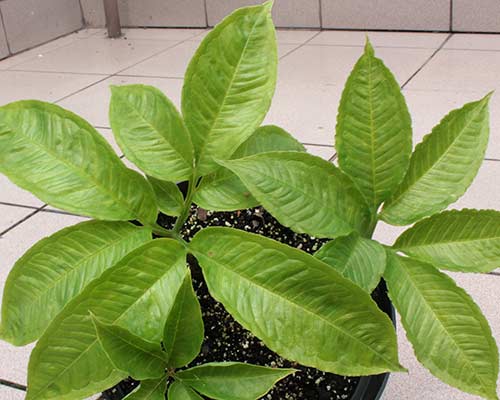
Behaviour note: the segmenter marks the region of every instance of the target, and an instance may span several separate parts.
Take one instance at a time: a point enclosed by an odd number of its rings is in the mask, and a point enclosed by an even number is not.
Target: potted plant
[[[38,340],[30,358],[27,400],[84,399],[126,379],[133,390],[126,399],[285,399],[377,399],[381,394],[383,378],[348,378],[406,371],[398,360],[396,336],[390,317],[377,306],[386,300],[385,284],[421,363],[444,382],[487,399],[497,399],[498,351],[486,319],[470,297],[440,270],[483,272],[495,269],[500,258],[499,212],[488,210],[442,211],[466,191],[481,164],[488,140],[488,96],[449,113],[413,152],[410,116],[397,82],[369,44],[348,79],[339,109],[336,140],[340,167],[311,155],[289,134],[276,126],[260,127],[274,95],[277,62],[275,33],[270,14],[272,2],[235,11],[206,36],[187,69],[182,97],[182,116],[156,88],[140,85],[112,87],[110,118],[115,137],[126,157],[145,173],[146,177],[126,167],[89,123],[58,106],[36,101],[20,101],[0,107],[0,172],[50,205],[93,218],[41,240],[19,259],[9,275],[2,304],[0,338],[20,347]],[[397,225],[413,225],[390,247],[370,239],[379,219]]]

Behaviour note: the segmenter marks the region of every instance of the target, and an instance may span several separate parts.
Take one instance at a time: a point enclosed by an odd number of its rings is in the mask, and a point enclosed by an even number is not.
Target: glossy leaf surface
[[[180,215],[184,202],[183,196],[178,187],[175,183],[171,182],[163,181],[156,179],[152,177],[147,177],[152,186],[155,193],[158,204],[160,211],[167,215],[174,216]]]
[[[336,144],[340,168],[351,177],[358,186],[371,208],[376,211],[381,203],[388,198],[402,180],[408,166],[412,148],[412,137],[411,118],[399,85],[392,74],[380,59],[375,56],[372,46],[367,42],[364,55],[358,61],[349,77],[342,95],[337,121]]]
[[[166,379],[159,379],[157,380],[147,380],[141,381],[139,388],[124,398],[124,400],[165,400],[166,386]]]
[[[113,222],[87,221],[64,229],[38,242],[19,259],[10,273],[5,286],[2,304],[2,324],[0,328],[0,337],[16,345],[25,345],[39,338],[55,316],[61,311],[66,304],[83,290],[88,283],[102,274],[104,270],[113,266],[128,253],[152,239],[150,230],[138,227],[126,222]]]
[[[179,290],[171,310],[169,314],[164,328],[163,343],[167,361],[169,367],[178,368],[188,365],[199,354],[204,336],[204,327],[200,305],[192,286],[191,274],[188,274]]]
[[[439,268],[465,272],[490,272],[500,266],[500,212],[491,210],[465,210],[456,211],[447,211],[424,220],[420,222],[402,234],[397,240],[394,246],[409,255],[430,263]]]
[[[195,235],[190,245],[190,251],[194,254],[202,268],[211,295],[224,306],[241,325],[250,330],[271,349],[287,359],[330,372],[354,376],[401,370],[398,364],[396,338],[390,319],[380,311],[369,295],[350,281],[343,277],[334,269],[306,253],[263,237],[229,228],[207,228]]]
[[[70,302],[54,320],[41,337],[31,355],[28,372],[28,400],[43,400],[55,398],[62,400],[84,399],[93,394],[111,387],[127,375],[115,370],[99,343],[89,312],[93,313],[98,319],[107,324],[116,324],[125,328],[146,340],[160,342],[165,321],[180,287],[186,275],[185,252],[182,246],[173,240],[159,239],[146,244],[129,254],[114,267],[105,271],[101,277],[90,283],[80,295]]]
[[[145,179],[138,173],[125,167],[104,138],[88,123],[76,115],[55,105],[36,101],[20,101],[0,107],[0,171],[18,186],[31,192],[43,201],[55,207],[74,213],[104,220],[127,220],[138,219],[147,223],[155,223],[158,210],[152,189]]]
[[[363,198],[350,179],[331,163],[320,158],[305,153],[291,152],[270,152],[256,155],[237,160],[219,162],[236,174],[259,202],[282,224],[299,233],[306,233],[313,236],[334,238],[348,234],[356,230],[362,232],[366,229],[370,219],[370,213]]]
[[[240,363],[212,363],[203,365],[179,372],[176,376],[184,383],[190,386],[204,395],[216,400],[255,400],[265,395],[278,381],[295,372],[295,370],[287,369],[270,368]]]
[[[221,211],[231,211],[254,207],[260,203],[253,197],[237,175],[225,168],[220,168],[214,173],[204,177],[202,182],[197,191],[194,198],[194,202],[200,206],[208,210]],[[305,147],[286,131],[276,126],[264,126],[257,129],[247,141],[240,146],[237,151],[233,154],[232,159],[237,159],[256,154],[274,151],[293,151],[306,152]]]
[[[112,94],[110,106],[110,123],[117,142],[127,158],[147,174],[161,180],[176,182],[188,179],[192,173],[194,155],[190,137],[181,116],[172,103],[161,91],[153,87],[144,85],[127,85],[125,86],[111,86]]]
[[[463,108],[453,111],[445,117],[421,143],[417,145],[410,161],[410,165],[406,175],[401,184],[393,195],[387,201],[380,217],[386,222],[396,225],[408,225],[424,217],[431,215],[444,209],[458,199],[467,189],[475,177],[484,157],[489,135],[489,120],[488,105],[490,94],[479,101],[466,104]]]
[[[182,96],[182,113],[191,135],[196,154],[198,173],[205,176],[219,167],[212,159],[228,159],[236,150],[260,125],[269,109],[276,82],[277,66],[277,48],[273,23],[271,17],[271,1],[260,6],[250,7],[237,10],[214,28],[204,39],[189,65],[186,73]]]
[[[194,391],[190,388],[179,381],[175,381],[169,388],[168,393],[168,400],[203,400],[201,396],[200,396]]]
[[[356,232],[351,235],[335,239],[323,245],[319,251],[314,254],[316,258],[333,267],[345,277],[349,279],[368,292],[371,293],[378,284],[385,268],[386,262],[386,254],[384,248],[377,242],[361,237]]]
[[[111,325],[100,322],[97,318],[92,318],[99,343],[116,369],[125,373],[137,380],[153,379],[163,377],[166,373],[166,362],[164,353],[162,352],[160,344],[146,341],[125,329],[115,325]]]
[[[458,287],[453,280],[430,265],[416,260],[397,256],[390,253],[388,257],[388,265],[384,276],[388,285],[390,297],[401,316],[403,325],[419,361],[436,376],[445,382],[462,390],[489,399],[496,399],[496,385],[499,363],[497,347],[487,322],[479,308],[464,290]]]

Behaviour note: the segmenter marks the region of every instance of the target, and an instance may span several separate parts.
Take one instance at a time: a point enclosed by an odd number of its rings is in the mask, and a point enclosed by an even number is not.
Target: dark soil
[[[301,371],[280,381],[262,400],[322,400],[351,399],[360,378],[345,377],[302,366],[284,359],[270,350],[258,339],[236,322],[220,303],[216,302],[209,294],[200,269],[195,259],[190,257],[188,261],[192,271],[194,286],[202,308],[205,331],[205,336],[200,355],[189,366],[201,365],[208,362],[237,361],[272,367],[291,367]],[[183,237],[188,241],[201,229],[208,226],[227,226],[259,234],[313,254],[326,240],[298,234],[281,225],[267,212],[260,207],[231,213],[212,212],[194,208],[182,232]],[[138,384],[131,379],[114,388],[115,394],[107,393],[105,399],[118,400],[123,398],[123,394],[132,390]],[[161,215],[158,222],[166,228],[171,228],[174,221],[171,217]]]

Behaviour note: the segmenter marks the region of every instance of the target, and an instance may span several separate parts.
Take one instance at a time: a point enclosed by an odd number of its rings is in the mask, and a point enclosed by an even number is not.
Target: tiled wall
[[[500,32],[500,0],[276,0],[273,12],[276,25],[282,27],[340,29],[414,30],[419,31],[449,31]],[[176,26],[189,27],[212,26],[234,9],[246,5],[258,4],[263,1],[255,0],[119,0],[120,12],[123,26]],[[104,16],[102,0],[81,0],[85,21],[89,26],[104,26]]]
[[[82,28],[83,24],[83,18],[79,0],[0,0],[0,58],[4,58],[10,54],[14,54],[27,49]]]

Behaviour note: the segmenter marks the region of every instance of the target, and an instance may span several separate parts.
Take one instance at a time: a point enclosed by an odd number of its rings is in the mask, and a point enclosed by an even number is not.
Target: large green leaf
[[[145,380],[141,382],[139,388],[124,398],[124,400],[165,400],[166,384],[166,379],[160,379],[158,380]]]
[[[443,269],[466,272],[489,272],[500,267],[500,212],[491,210],[469,210],[465,209],[458,211],[447,211],[424,220],[420,222],[402,234],[397,240],[394,247],[413,257],[423,260]]]
[[[178,368],[182,367],[188,364],[199,354],[204,336],[204,327],[200,305],[192,286],[191,274],[188,274],[185,279],[177,295],[173,306],[169,314],[164,328],[163,341],[164,348],[169,367]]]
[[[362,237],[356,233],[352,233],[351,235],[338,238],[325,244],[321,248],[314,256],[320,260],[333,267],[345,277],[349,279],[368,292],[371,293],[378,284],[385,268],[386,262],[386,253],[384,248],[377,242]]]
[[[92,319],[97,335],[100,344],[115,368],[126,373],[135,379],[140,380],[162,378],[166,373],[166,361],[165,354],[162,352],[160,344],[146,341],[125,329],[115,325],[105,324],[94,317]]]
[[[54,320],[41,337],[31,355],[28,371],[28,400],[45,400],[56,398],[60,400],[75,400],[82,399],[112,386],[127,375],[116,371],[99,343],[89,312],[93,313],[101,321],[108,324],[116,324],[147,340],[160,342],[165,321],[187,272],[184,249],[178,242],[168,239],[159,239],[148,243],[129,254],[115,266],[105,271],[101,277],[91,282],[79,296],[72,300]]]
[[[147,177],[152,186],[156,196],[160,211],[167,215],[174,216],[179,216],[182,210],[184,204],[184,200],[183,196],[181,192],[176,184],[172,182],[164,181],[159,180],[152,177]]]
[[[464,391],[482,396],[488,399],[496,400],[496,383],[499,365],[498,350],[487,322],[478,307],[462,288],[457,287],[453,280],[430,265],[414,259],[399,257],[389,252],[385,278],[388,285],[390,297],[401,315],[403,325],[419,361],[441,380]]]
[[[255,400],[265,395],[278,381],[295,372],[293,369],[286,369],[270,368],[241,363],[211,363],[195,367],[178,373],[177,376],[183,383],[195,389],[202,394],[216,400]]]
[[[193,149],[190,136],[181,116],[169,99],[159,90],[152,86],[138,85],[111,86],[112,94],[110,108],[110,123],[117,142],[127,158],[147,174],[161,180],[174,182],[186,180],[192,175],[193,161]]]
[[[169,388],[168,393],[168,400],[204,400],[197,393],[190,388],[179,381],[175,381]]]
[[[198,174],[206,175],[219,167],[212,159],[228,159],[234,152],[255,130],[262,122],[270,106],[276,83],[277,65],[277,48],[273,23],[271,17],[272,2],[268,2],[260,6],[250,7],[237,10],[218,25],[204,39],[189,65],[186,73],[182,96],[182,112],[191,135],[196,155]]]
[[[221,211],[231,211],[254,207],[259,204],[238,177],[232,172],[225,168],[220,168],[214,173],[204,177],[196,192],[194,199],[195,203],[208,210]],[[258,128],[247,141],[242,144],[233,155],[231,159],[237,159],[256,154],[274,151],[294,151],[305,152],[306,150],[303,145],[287,132],[281,128],[271,125]]]
[[[381,203],[388,198],[403,178],[408,166],[412,148],[412,136],[411,119],[398,83],[382,61],[375,56],[372,46],[367,42],[364,55],[358,61],[348,79],[341,99],[337,121],[336,144],[340,166],[356,183],[372,209],[376,211]]]
[[[220,161],[221,164],[236,174],[259,202],[281,223],[297,232],[319,237],[328,237],[332,238],[345,235],[355,231],[364,232],[370,221],[370,213],[362,196],[350,179],[331,163],[320,158],[306,153],[292,152],[270,152],[230,161]]]
[[[339,274],[336,270],[304,252],[260,236],[229,228],[208,228],[195,235],[190,245],[190,251],[194,254],[201,266],[211,295],[223,305],[241,325],[250,330],[271,349],[288,359],[329,372],[347,375],[367,375],[402,370],[398,363],[396,337],[391,321],[376,305],[366,292]]]
[[[145,179],[138,173],[125,167],[104,138],[88,123],[76,115],[55,105],[36,101],[20,101],[0,107],[0,171],[16,184],[24,189],[29,190],[43,201],[55,207],[74,213],[105,220],[126,220],[137,219],[147,223],[155,223],[158,210],[152,189]]]
[[[475,177],[482,162],[488,141],[489,133],[489,120],[488,105],[490,94],[479,101],[466,104],[463,108],[453,111],[444,118],[421,143],[417,145],[410,161],[410,165],[406,175],[401,184],[392,196],[387,201],[381,214],[381,218],[388,223],[396,225],[406,225],[442,210],[457,200],[467,189]]]
[[[53,319],[69,301],[81,292],[89,282],[101,275],[104,270],[113,266],[128,253],[151,239],[151,230],[137,227],[127,222],[111,222],[87,221],[64,229],[38,242],[19,259],[10,273],[5,286],[2,304],[2,324],[0,328],[0,337],[16,345],[25,345],[38,339]]]

